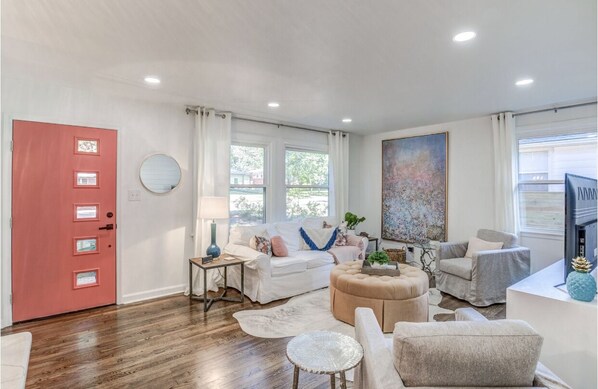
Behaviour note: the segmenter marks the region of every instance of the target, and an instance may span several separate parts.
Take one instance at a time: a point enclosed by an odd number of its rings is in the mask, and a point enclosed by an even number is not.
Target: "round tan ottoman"
[[[354,325],[355,309],[359,307],[367,307],[373,310],[383,332],[392,332],[396,322],[402,321],[415,322],[428,322],[428,292],[429,280],[427,274],[421,270],[405,264],[400,264],[401,275],[397,277],[369,275],[360,273],[362,261],[354,261],[337,265],[332,269],[330,277],[331,309],[335,318],[344,322]]]

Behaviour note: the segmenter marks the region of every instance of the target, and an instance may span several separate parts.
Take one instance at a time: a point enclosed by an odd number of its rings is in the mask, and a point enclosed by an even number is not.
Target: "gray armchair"
[[[514,284],[530,275],[530,249],[518,245],[518,237],[513,234],[484,229],[480,229],[477,234],[478,238],[491,242],[503,242],[503,248],[498,250],[479,251],[470,258],[465,258],[468,242],[456,243],[441,243],[436,260],[435,276],[436,280],[436,288],[441,291],[480,307],[506,302],[506,289]]]

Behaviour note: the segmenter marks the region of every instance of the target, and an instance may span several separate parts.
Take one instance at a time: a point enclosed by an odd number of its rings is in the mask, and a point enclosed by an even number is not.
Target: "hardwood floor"
[[[293,369],[285,354],[287,342],[292,338],[272,339],[255,338],[244,333],[231,315],[238,310],[268,308],[287,302],[283,300],[262,306],[247,299],[242,303],[216,302],[209,312],[203,313],[203,304],[179,295],[133,304],[98,308],[17,324],[2,331],[2,335],[24,331],[32,332],[33,340],[26,388],[200,388],[204,389],[243,388],[287,388],[291,386]],[[329,377],[301,372],[300,388],[329,388]],[[491,319],[504,318],[506,311],[504,303],[478,310]],[[450,309],[471,305],[449,296],[444,296],[439,306]],[[438,320],[453,320],[455,315],[436,315]]]

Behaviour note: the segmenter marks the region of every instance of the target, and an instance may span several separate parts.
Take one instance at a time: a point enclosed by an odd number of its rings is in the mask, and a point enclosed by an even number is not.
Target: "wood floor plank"
[[[205,314],[201,302],[189,300],[186,296],[177,295],[144,302],[119,306],[108,306],[21,323],[2,330],[2,335],[26,331],[31,331],[33,338],[27,382],[27,388],[200,388],[204,389],[249,388],[289,388],[292,382],[293,369],[286,357],[286,345],[291,338],[270,339],[256,338],[243,332],[232,314],[240,310],[269,308],[288,301],[283,300],[264,305],[245,299],[245,303],[218,302]],[[329,377],[301,372],[300,388],[329,388]],[[477,310],[491,319],[505,318],[506,310],[505,304],[498,304]],[[444,294],[439,306],[453,310],[470,304]],[[436,320],[454,320],[454,315],[447,314]],[[236,291],[231,296],[239,296]]]

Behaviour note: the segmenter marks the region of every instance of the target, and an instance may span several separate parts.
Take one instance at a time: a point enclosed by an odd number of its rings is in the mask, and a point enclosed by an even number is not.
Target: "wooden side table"
[[[193,258],[189,259],[189,287],[190,291],[189,295],[190,299],[195,299],[204,302],[204,312],[208,311],[213,303],[218,301],[243,302],[244,300],[244,262],[232,256],[227,255],[223,255],[209,263],[202,264],[202,258]],[[220,268],[224,268],[224,290],[221,295],[212,298],[208,298],[207,293],[207,270],[217,269]],[[241,265],[241,295],[240,299],[231,298],[226,296],[228,288],[227,283],[227,267],[237,265]],[[196,266],[203,270],[203,286],[204,292],[203,296],[197,297],[193,296],[193,289],[192,270],[193,266]]]

